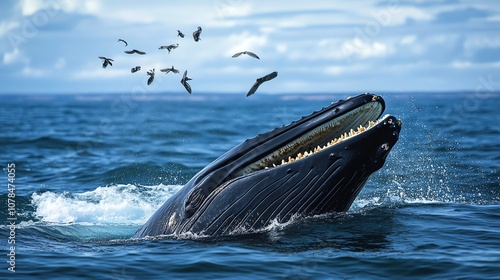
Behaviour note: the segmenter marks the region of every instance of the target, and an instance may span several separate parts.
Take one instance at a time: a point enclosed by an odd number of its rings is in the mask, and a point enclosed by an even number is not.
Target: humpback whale
[[[256,232],[265,228],[275,222],[283,223],[321,214],[347,211],[371,175],[383,166],[387,156],[399,138],[402,122],[393,116],[387,115],[381,117],[385,109],[385,102],[383,97],[366,93],[358,96],[339,101],[289,124],[247,140],[228,151],[201,170],[180,190],[166,201],[134,235],[135,238],[163,235],[173,237],[192,234],[213,237]]]

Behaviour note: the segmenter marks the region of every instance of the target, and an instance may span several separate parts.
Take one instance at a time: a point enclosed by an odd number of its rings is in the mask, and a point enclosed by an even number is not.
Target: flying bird
[[[243,54],[245,54],[260,60],[260,59],[255,53],[248,51],[241,51],[243,52],[239,52],[233,55],[232,58],[234,58],[238,57]]]
[[[179,70],[175,69],[173,65],[171,68],[160,69],[161,72],[165,72],[167,74],[170,72],[172,72],[176,74],[179,73]]]
[[[247,94],[247,97],[254,94],[260,85],[265,82],[274,79],[276,76],[277,78],[278,73],[275,71],[271,73],[257,79],[256,80],[256,81]]]
[[[192,91],[191,89],[191,86],[186,82],[193,79],[190,79],[192,78],[187,77],[187,70],[186,70],[183,75],[182,80],[181,78],[181,83],[185,88],[188,92],[190,95]]]
[[[142,55],[146,54],[145,52],[134,49],[133,50],[125,51],[124,52],[128,54],[132,54],[136,53]]]
[[[136,66],[132,68],[131,69],[131,73],[134,73],[140,70],[141,70],[141,66]]]
[[[179,30],[176,31],[178,31],[178,35],[177,36],[179,37],[184,38],[185,35]]]
[[[125,43],[125,46],[128,46],[128,43],[124,40],[122,39],[118,39],[118,42],[122,41],[121,42]]]
[[[99,58],[103,60],[103,63],[102,68],[106,68],[108,65],[108,63],[111,67],[112,65],[112,61],[115,61],[112,59],[100,56]]]
[[[160,46],[159,49],[167,49],[169,54],[171,50],[176,48],[180,45],[178,44],[171,44],[173,45],[164,46]]]
[[[155,69],[153,67],[153,69],[148,71],[147,74],[147,75],[151,76],[148,79],[147,84],[149,85],[153,82],[155,73]]]
[[[200,35],[202,31],[202,28],[199,26],[198,26],[196,31],[193,32],[193,37],[195,42],[198,42],[200,39]]]

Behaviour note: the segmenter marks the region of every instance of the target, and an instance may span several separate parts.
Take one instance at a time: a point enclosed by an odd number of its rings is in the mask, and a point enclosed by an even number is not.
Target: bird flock
[[[255,82],[248,92],[247,97],[254,94],[262,83],[269,81],[277,77],[278,73],[275,71],[262,77],[257,78]],[[180,81],[188,93],[191,94],[192,90],[190,85],[187,81],[193,80],[187,76],[187,70],[185,70],[182,77]],[[242,51],[234,54],[231,58],[236,58],[242,55],[247,55],[253,58],[260,60],[260,57],[254,53],[250,51]],[[193,38],[195,42],[199,42],[201,39],[202,28],[199,25],[193,33]],[[169,54],[173,50],[179,47],[178,43],[175,44],[163,45],[158,48],[160,50],[167,50]],[[110,58],[102,56],[97,57],[103,61],[102,68],[106,68],[108,65],[113,66],[112,62],[114,62],[114,60]],[[155,74],[155,69],[153,68],[146,72],[148,78],[147,85],[151,85],[154,80]],[[129,50],[125,50],[124,53],[133,55],[134,54],[142,55],[146,55],[146,52],[140,50],[134,49]],[[173,66],[169,68],[159,69],[166,74],[171,72],[174,74],[178,74],[180,71]],[[131,73],[135,73],[141,70],[141,66],[135,66],[131,68]],[[179,30],[177,30],[177,37],[183,38],[186,36]],[[118,39],[118,42],[124,43],[126,48],[128,46],[128,42],[123,39]]]

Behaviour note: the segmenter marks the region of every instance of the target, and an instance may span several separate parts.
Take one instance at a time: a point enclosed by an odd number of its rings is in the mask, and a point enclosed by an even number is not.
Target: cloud
[[[339,75],[345,72],[345,67],[339,66],[330,66],[325,68],[325,72],[326,74],[335,75]]]
[[[245,16],[249,14],[251,9],[250,3],[246,3],[241,0],[214,0],[213,3],[213,7],[218,18],[237,17]]]
[[[226,40],[225,46],[232,46],[226,51],[226,55],[230,56],[237,52],[248,50],[258,52],[261,47],[265,46],[268,42],[267,35],[253,35],[246,31],[239,34],[230,35]]]
[[[20,25],[18,21],[3,21],[1,22],[0,23],[0,38],[4,36],[9,32],[14,29],[19,27]]]
[[[324,72],[324,73],[328,75],[337,76],[348,73],[362,73],[369,70],[369,66],[368,66],[364,64],[348,64],[350,65],[342,66],[337,66],[339,65],[325,67]]]
[[[5,52],[3,56],[3,63],[4,65],[13,64],[17,62],[21,62],[26,63],[30,60],[24,56],[19,49],[20,48],[16,48],[11,52]]]
[[[400,43],[403,45],[411,45],[415,43],[417,38],[417,36],[415,35],[408,35],[406,36],[405,36],[401,39]]]
[[[467,9],[462,9],[446,11],[437,14],[435,21],[441,23],[450,23],[467,22],[475,18],[484,18],[490,16],[490,12],[485,10],[474,8],[465,8]]]
[[[21,0],[21,14],[26,17],[33,15],[40,11],[54,10],[59,11],[63,11],[67,13],[94,14],[102,13],[101,1],[93,0],[50,0],[46,1],[38,0]]]
[[[22,74],[25,76],[37,78],[49,76],[50,72],[49,71],[44,69],[40,69],[34,68],[30,66],[24,66],[22,70]]]
[[[96,70],[96,69],[83,70],[79,70],[73,73],[71,78],[78,79],[92,80],[97,79],[104,79],[124,77],[129,77],[131,73],[129,69],[110,69],[110,66],[107,67],[109,68]]]
[[[366,58],[384,56],[388,54],[392,51],[388,45],[381,42],[368,42],[357,37],[353,39],[348,41],[347,41],[342,44],[340,53],[347,59],[354,55],[362,58]]]
[[[29,16],[35,13],[46,6],[42,1],[36,0],[25,0],[21,1],[21,7],[22,15],[25,16]]]
[[[486,1],[463,2],[455,1],[366,1],[332,3],[328,0],[320,0],[306,3],[298,0],[269,2],[264,5],[244,0],[222,0],[187,2],[169,2],[153,0],[143,3],[131,0],[115,1],[51,0],[45,1],[26,0],[19,2],[9,2],[1,12],[6,15],[0,23],[0,29],[2,61],[0,69],[0,85],[16,83],[15,89],[21,91],[115,91],[125,90],[136,84],[144,85],[146,77],[145,71],[156,68],[155,86],[163,78],[180,86],[178,75],[165,75],[157,70],[173,65],[182,71],[187,69],[198,91],[224,92],[245,90],[256,78],[275,70],[280,73],[279,79],[267,85],[265,91],[330,91],[333,85],[337,91],[355,90],[359,80],[363,80],[363,89],[380,86],[425,88],[467,87],[467,80],[457,78],[452,85],[438,75],[452,76],[456,74],[474,76],[481,71],[494,71],[499,59],[500,41],[494,23],[500,20],[500,5]],[[127,39],[129,47],[147,51],[145,56],[124,55],[124,45],[117,42],[118,38]],[[243,50],[255,51],[262,60],[246,58],[232,59],[230,55]],[[113,66],[102,70],[98,56],[106,56],[115,59]],[[179,47],[170,54],[158,50],[158,45],[179,43]],[[202,41],[194,42],[191,34],[198,25],[203,26]],[[10,35],[18,35],[19,45],[9,44]],[[130,74],[130,68],[139,64],[143,69],[136,74]],[[177,37],[177,28],[187,34],[185,39]],[[37,28],[28,29],[30,23]]]
[[[66,61],[64,58],[60,57],[49,67],[35,67],[31,65],[27,59],[25,61],[25,65],[22,67],[21,74],[26,77],[37,78],[43,77],[47,78],[52,77],[57,74],[64,69],[66,65]]]

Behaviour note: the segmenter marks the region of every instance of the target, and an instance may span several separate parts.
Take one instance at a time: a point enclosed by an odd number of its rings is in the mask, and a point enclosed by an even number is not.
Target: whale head
[[[234,147],[201,170],[178,192],[168,199],[136,233],[133,237],[140,237],[189,233],[207,236],[218,236],[257,231],[266,227],[275,221],[284,223],[295,217],[304,217],[327,213],[347,211],[370,176],[384,165],[387,156],[398,140],[402,122],[391,115],[381,117],[385,109],[385,103],[382,97],[367,93],[336,102],[290,124],[256,136]]]

